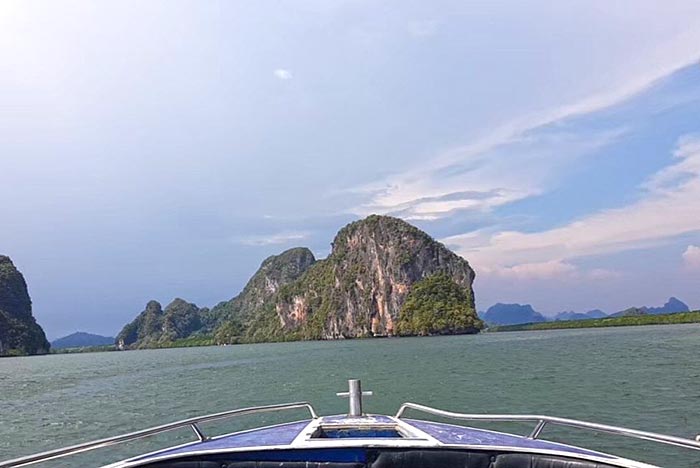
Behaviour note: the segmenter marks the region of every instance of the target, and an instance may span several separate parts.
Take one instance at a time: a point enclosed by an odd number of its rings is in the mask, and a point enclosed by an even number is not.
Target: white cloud
[[[682,255],[683,260],[686,267],[693,269],[700,269],[700,247],[693,245],[689,245],[685,251]]]
[[[479,273],[484,273],[487,275],[493,275],[504,278],[508,278],[521,280],[540,279],[560,279],[564,277],[568,277],[576,273],[577,269],[573,264],[554,260],[553,261],[534,263],[524,263],[512,266],[498,267],[491,269],[487,267],[479,269]]]
[[[621,277],[620,273],[612,270],[602,269],[583,270],[574,264],[559,260],[552,260],[543,262],[523,263],[510,266],[498,266],[500,265],[482,267],[476,265],[479,275],[483,275],[487,277],[495,277],[501,279],[509,279],[521,281],[536,280],[544,280],[561,282],[563,281],[587,279],[596,281],[599,280],[611,280]]]
[[[310,235],[310,233],[306,231],[285,231],[271,234],[256,235],[234,238],[233,241],[240,244],[251,246],[266,246],[271,245],[286,244],[307,239]]]
[[[508,231],[453,236],[443,240],[448,244],[456,247],[459,253],[475,265],[485,268],[493,269],[523,264],[547,262],[566,262],[577,258],[611,253],[657,245],[683,234],[700,232],[700,137],[686,136],[680,138],[674,154],[674,162],[651,177],[644,186],[639,200],[621,208],[604,210],[557,228],[531,233]]]
[[[284,81],[285,80],[290,80],[294,77],[291,71],[287,69],[285,69],[279,68],[281,69],[275,69],[273,72],[274,76],[279,79]]]

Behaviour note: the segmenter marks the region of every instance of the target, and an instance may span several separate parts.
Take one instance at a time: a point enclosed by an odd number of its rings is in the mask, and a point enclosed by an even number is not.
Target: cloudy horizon
[[[0,178],[0,253],[10,256],[27,280],[37,319],[51,339],[79,330],[114,335],[153,298],[165,304],[177,296],[206,307],[237,295],[265,257],[295,246],[308,246],[319,258],[328,254],[332,237],[343,225],[372,213],[395,215],[421,228],[468,260],[477,272],[475,291],[479,311],[497,302],[527,303],[546,315],[595,309],[613,312],[632,306],[660,306],[672,295],[700,309],[700,31],[700,3],[688,1],[566,2],[391,2],[381,5],[364,1],[244,2],[192,1],[114,2],[9,0],[0,4]]]

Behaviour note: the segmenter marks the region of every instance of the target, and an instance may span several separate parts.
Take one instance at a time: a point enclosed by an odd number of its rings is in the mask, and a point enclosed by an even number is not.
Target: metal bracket
[[[373,391],[361,391],[361,381],[358,379],[348,379],[349,392],[340,392],[336,393],[337,396],[349,398],[349,411],[348,416],[355,417],[360,417],[363,415],[362,406],[362,396],[373,396]]]

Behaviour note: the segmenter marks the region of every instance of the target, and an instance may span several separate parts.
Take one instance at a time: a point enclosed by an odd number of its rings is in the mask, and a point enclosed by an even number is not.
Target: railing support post
[[[545,426],[547,422],[544,420],[539,420],[537,424],[531,433],[528,437],[528,438],[533,439],[537,439],[541,433]]]
[[[192,429],[199,441],[199,442],[203,442],[207,440],[208,439],[200,429],[196,423],[194,423],[190,425],[191,429]]]

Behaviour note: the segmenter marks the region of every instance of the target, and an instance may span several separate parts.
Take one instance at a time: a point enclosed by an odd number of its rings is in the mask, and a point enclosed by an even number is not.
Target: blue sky
[[[52,338],[79,329],[113,335],[152,298],[165,303],[179,296],[205,307],[236,295],[265,256],[302,244],[324,257],[339,226],[370,213],[394,214],[418,225],[468,259],[477,271],[476,298],[481,310],[498,301],[530,303],[542,313],[599,308],[612,312],[631,305],[659,305],[672,294],[700,309],[700,7],[695,1],[452,2],[448,1],[147,2],[3,1],[0,11],[0,252],[10,255],[27,277],[37,318]]]

